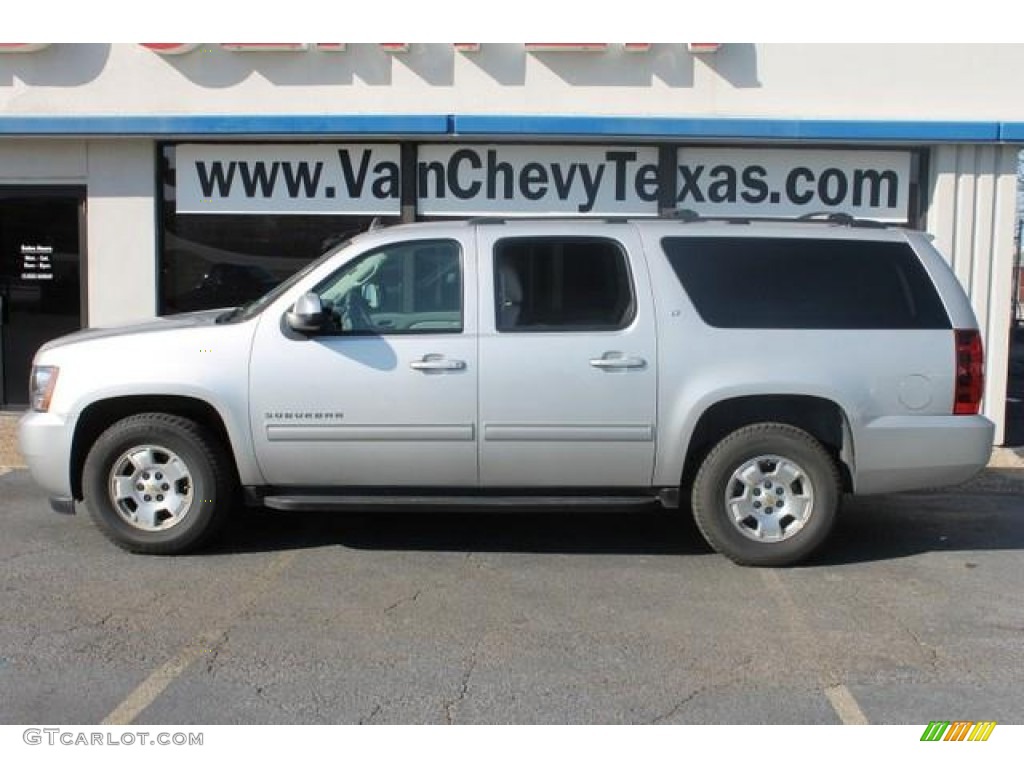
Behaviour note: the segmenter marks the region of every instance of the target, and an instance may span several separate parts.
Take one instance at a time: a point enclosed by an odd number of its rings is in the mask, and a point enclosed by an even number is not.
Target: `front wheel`
[[[741,565],[770,566],[791,565],[807,557],[823,543],[834,525],[841,493],[839,474],[834,460],[817,440],[802,430],[787,424],[761,423],[741,428],[722,439],[705,458],[694,481],[692,503],[694,518],[701,532],[712,548]]]
[[[133,552],[157,554],[183,554],[199,548],[210,541],[220,529],[233,505],[235,484],[229,462],[222,446],[209,432],[192,420],[170,414],[144,413],[122,419],[107,429],[97,440],[87,456],[83,471],[83,494],[92,518],[106,537],[119,546]]]

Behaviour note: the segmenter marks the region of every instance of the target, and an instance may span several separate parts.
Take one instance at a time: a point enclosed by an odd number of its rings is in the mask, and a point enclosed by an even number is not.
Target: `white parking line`
[[[825,688],[825,694],[844,725],[868,725],[868,720],[847,686],[842,684]]]
[[[853,695],[845,685],[834,681],[835,672],[824,663],[816,649],[820,647],[802,612],[796,604],[776,571],[762,568],[759,572],[763,581],[781,610],[798,644],[807,651],[813,663],[820,667],[824,692],[843,725],[865,725],[869,722]]]
[[[218,627],[202,632],[173,657],[155,670],[138,686],[105,718],[101,721],[102,725],[129,725],[177,678],[197,660],[212,651],[222,640],[234,621],[266,593],[272,583],[297,555],[295,550],[278,554],[258,577],[253,580],[251,589],[236,602],[233,609],[224,616]]]
[[[201,636],[184,648],[174,657],[157,669],[142,683],[103,720],[100,725],[129,725],[143,711],[181,674],[194,662],[209,651],[222,634],[208,633]]]

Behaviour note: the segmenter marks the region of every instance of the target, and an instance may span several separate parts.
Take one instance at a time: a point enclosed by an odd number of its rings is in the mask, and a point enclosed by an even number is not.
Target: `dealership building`
[[[0,299],[2,305],[0,407],[24,407],[30,357],[42,341],[68,331],[247,301],[378,217],[389,222],[484,216],[655,217],[690,211],[703,216],[792,218],[838,212],[930,231],[971,297],[988,350],[985,413],[997,423],[996,442],[1003,443],[1014,277],[1017,157],[1024,140],[1024,101],[1018,98],[1024,45],[809,45],[710,43],[158,44],[0,44]]]

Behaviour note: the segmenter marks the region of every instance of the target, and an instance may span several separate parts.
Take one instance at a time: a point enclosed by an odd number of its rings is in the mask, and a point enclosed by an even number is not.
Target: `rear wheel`
[[[791,425],[776,423],[761,423],[745,427],[728,435],[713,448],[700,467],[693,486],[692,507],[696,523],[707,541],[715,550],[741,565],[778,566],[791,565],[807,557],[823,543],[834,525],[841,493],[840,479],[834,460],[813,436]]]
[[[104,535],[120,547],[134,552],[160,554],[181,554],[196,550],[211,540],[221,528],[235,500],[235,484],[229,461],[221,444],[207,430],[189,419],[169,414],[145,413],[128,417],[115,423],[100,436],[87,456],[83,472],[83,492],[90,514]]]

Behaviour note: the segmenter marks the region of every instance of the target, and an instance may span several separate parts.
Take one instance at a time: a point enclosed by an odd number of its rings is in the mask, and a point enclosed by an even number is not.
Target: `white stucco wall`
[[[0,143],[0,184],[7,185],[30,184],[84,184],[87,176],[86,145],[85,140],[31,139],[5,138]]]
[[[156,312],[156,289],[155,148],[151,140],[89,140],[87,150],[88,176],[88,325],[103,326],[152,317]]]
[[[986,381],[984,412],[997,423],[996,443],[1002,443],[1004,438],[1009,335],[1011,311],[1016,191],[1017,147],[995,145],[951,145],[933,147],[931,159],[931,196],[926,227],[936,238],[936,245],[946,255],[969,295],[983,333],[986,355]]]
[[[413,44],[406,53],[389,53],[372,44],[351,44],[342,52],[313,50],[285,53],[231,52],[210,44],[180,56],[161,56],[136,44],[56,44],[35,53],[0,54],[0,118],[38,117],[194,115],[594,115],[872,121],[1005,121],[1024,124],[1024,99],[1014,98],[1024,66],[1024,45],[727,44],[716,53],[695,55],[678,44],[653,44],[647,52],[633,53],[614,43],[601,53],[530,53],[520,44],[484,44],[478,52],[462,53],[449,44]],[[79,184],[88,186],[88,325],[105,325],[150,317],[157,311],[155,139],[115,137],[57,140],[0,137],[0,184]],[[968,291],[985,335],[988,365],[985,411],[998,425],[997,442],[1003,440],[1018,147],[993,143],[934,145],[930,147],[927,225]],[[856,130],[845,146],[859,146]],[[504,135],[501,141],[531,139]],[[673,141],[692,143],[683,135]]]
[[[81,275],[87,286],[87,326],[106,325],[152,317],[156,313],[155,142],[148,140],[101,140],[3,139],[0,143],[0,186],[29,185],[58,185],[83,186],[87,189],[86,242],[87,273]]]
[[[618,43],[599,53],[527,53],[522,44],[485,44],[473,54],[456,51],[451,44],[412,44],[406,53],[389,53],[372,44],[351,44],[340,53],[315,50],[281,53],[229,52],[212,43],[180,56],[161,56],[136,44],[57,44],[33,53],[0,55],[0,112],[13,115],[108,114],[237,114],[426,113],[567,114],[948,120],[1024,119],[1024,100],[1006,97],[1019,91],[1019,77],[1024,68],[1024,45],[725,44],[717,53],[694,55],[683,43],[653,44],[648,52],[628,52]]]

